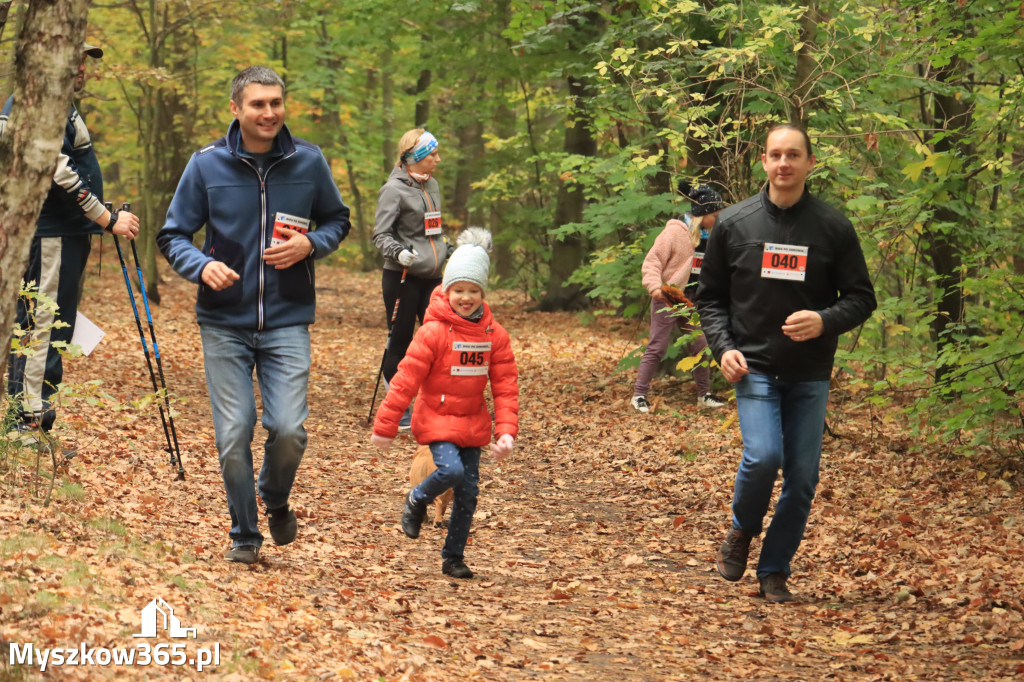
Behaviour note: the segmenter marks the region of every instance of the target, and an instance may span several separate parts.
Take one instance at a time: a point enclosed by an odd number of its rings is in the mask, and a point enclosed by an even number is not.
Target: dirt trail
[[[841,439],[828,439],[819,494],[791,584],[802,603],[772,607],[757,597],[752,571],[738,584],[725,583],[714,570],[713,555],[727,524],[733,474],[741,450],[732,411],[699,412],[690,382],[655,380],[657,413],[643,418],[627,408],[633,373],[614,373],[617,359],[642,340],[635,323],[603,318],[585,327],[574,315],[526,313],[515,291],[488,294],[497,318],[510,330],[521,373],[521,437],[510,461],[482,464],[483,490],[466,559],[477,577],[455,582],[439,573],[443,531],[428,527],[417,541],[407,540],[396,523],[414,444],[404,436],[387,455],[371,449],[365,420],[384,338],[378,276],[319,266],[319,322],[314,328],[308,450],[293,495],[301,515],[298,541],[280,549],[267,540],[261,563],[251,568],[226,563],[228,520],[209,417],[191,286],[170,276],[162,288],[164,305],[153,309],[168,383],[179,400],[176,417],[188,480],[174,482],[153,404],[116,407],[144,395],[149,382],[119,276],[106,254],[101,279],[91,270],[83,312],[108,332],[94,355],[69,363],[68,382],[100,381],[94,399],[74,398],[63,416],[62,444],[78,452],[62,474],[55,502],[45,509],[31,498],[32,462],[7,475],[0,490],[0,639],[37,647],[135,647],[141,609],[158,596],[172,606],[182,625],[199,629],[185,651],[219,646],[221,664],[200,673],[187,667],[51,667],[45,676],[60,679],[567,679],[784,679],[903,680],[1019,679],[1024,672],[1021,479],[995,462],[959,462],[909,454],[897,427],[867,413],[843,411],[832,415]],[[0,679],[36,679],[16,666],[0,669]]]

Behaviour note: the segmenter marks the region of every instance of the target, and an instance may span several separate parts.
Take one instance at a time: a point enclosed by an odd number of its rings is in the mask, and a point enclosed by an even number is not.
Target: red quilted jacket
[[[484,393],[489,378],[495,409],[494,438],[507,434],[516,437],[518,433],[518,390],[517,369],[508,334],[504,328],[494,320],[487,303],[483,302],[484,316],[478,321],[465,320],[453,310],[439,285],[432,294],[422,327],[418,330],[395,374],[375,420],[373,433],[390,439],[397,435],[399,420],[414,396],[418,393],[411,424],[412,433],[421,445],[443,440],[463,447],[484,447],[491,442],[492,424]]]

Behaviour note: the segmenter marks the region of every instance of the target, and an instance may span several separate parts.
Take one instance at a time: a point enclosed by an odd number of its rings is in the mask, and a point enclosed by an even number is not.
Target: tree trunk
[[[9,13],[13,0],[3,0],[0,4],[0,37],[2,37]]]
[[[564,239],[553,241],[550,263],[550,276],[545,296],[540,303],[540,310],[578,310],[586,307],[587,299],[580,286],[568,282],[569,278],[583,262],[587,252],[583,238],[578,235],[570,235]],[[568,87],[573,106],[570,111],[564,139],[564,153],[573,155],[595,156],[597,145],[591,129],[591,116],[589,112],[589,77],[569,76]],[[563,179],[557,198],[555,217],[555,228],[582,220],[586,202],[581,188]]]
[[[89,0],[31,0],[24,11],[15,49],[14,105],[7,127],[0,141],[0,168],[6,169],[0,178],[0,213],[3,217],[3,228],[0,232],[0,328],[6,342],[14,321],[17,299],[39,213],[52,181],[72,93],[72,83],[82,56]]]
[[[381,58],[381,70],[382,115],[381,121],[383,141],[382,146],[384,160],[383,167],[386,179],[394,166],[397,154],[396,147],[397,143],[394,133],[394,89],[393,76],[391,69],[393,47],[390,38],[386,43]]]
[[[423,68],[420,72],[415,90],[417,97],[415,108],[415,123],[413,127],[417,128],[426,127],[429,121],[430,111],[430,97],[429,93],[432,77],[432,71],[428,68]],[[429,64],[432,56],[431,36],[424,33],[421,37],[421,59],[423,64]]]
[[[964,322],[964,299],[961,285],[963,244],[960,235],[969,231],[960,226],[968,218],[960,214],[943,201],[934,206],[933,218],[925,226],[929,247],[927,252],[937,277],[938,312],[931,324],[933,338],[940,352],[952,342],[947,330]],[[934,143],[935,151],[948,153],[967,167],[974,152],[964,140],[973,124],[973,113],[967,98],[960,97],[951,89],[944,89],[933,95],[933,118],[936,129],[951,132]],[[936,80],[942,83],[954,84],[966,81],[968,71],[967,62],[955,56],[947,66],[936,72]],[[968,179],[961,173],[952,173],[944,179],[949,195],[958,197],[966,202],[970,189]],[[953,368],[941,367],[936,371],[936,380],[940,381]]]
[[[461,228],[475,223],[470,220],[468,205],[472,189],[472,183],[477,176],[477,172],[483,153],[483,127],[481,121],[474,119],[460,126],[457,133],[459,152],[452,195],[446,212],[450,217],[452,227]]]
[[[802,46],[798,52],[795,80],[793,91],[790,96],[790,120],[806,127],[810,115],[805,103],[812,84],[811,75],[818,66],[812,53],[817,36],[818,26],[818,15],[816,3],[808,3],[801,20],[801,38]]]
[[[371,241],[372,226],[367,225],[363,202],[358,183],[358,170],[352,158],[353,152],[345,127],[341,125],[340,112],[344,99],[335,79],[329,79],[324,88],[323,98],[320,104],[322,115],[314,117],[315,124],[326,131],[325,138],[330,140],[333,145],[339,148],[346,167],[349,186],[348,205],[352,208],[349,239],[358,239],[362,265],[368,271],[377,265],[374,258],[377,252]],[[345,61],[342,57],[329,49],[329,35],[327,23],[322,21],[320,27],[320,36],[323,42],[323,47],[320,58],[324,72],[332,74],[339,74],[344,72]],[[329,165],[333,167],[328,149],[325,144],[324,153]]]

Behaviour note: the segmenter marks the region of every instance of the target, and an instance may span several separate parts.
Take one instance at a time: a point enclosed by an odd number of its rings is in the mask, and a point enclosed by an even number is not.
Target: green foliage
[[[730,204],[754,193],[764,182],[759,148],[766,129],[776,121],[802,119],[812,134],[817,163],[809,184],[813,192],[845,212],[858,230],[877,290],[880,309],[864,327],[842,340],[838,363],[857,395],[887,410],[903,409],[915,433],[962,451],[1021,448],[1021,372],[1013,342],[1019,341],[1024,212],[1016,198],[1024,178],[1024,78],[1020,66],[1020,3],[1012,0],[888,0],[856,4],[831,0],[812,3],[655,1],[620,3],[530,0],[401,3],[396,0],[287,0],[259,5],[228,2],[200,6],[152,0],[141,4],[93,6],[90,38],[108,49],[88,87],[103,103],[83,102],[114,196],[137,196],[144,186],[146,163],[173,180],[187,157],[164,154],[170,147],[195,149],[222,134],[230,119],[225,96],[231,76],[248,63],[266,63],[281,70],[289,84],[288,123],[295,133],[322,146],[347,202],[360,209],[352,235],[336,259],[354,267],[376,267],[376,253],[369,241],[377,192],[392,162],[383,150],[415,122],[417,105],[429,104],[428,126],[441,140],[440,181],[448,225],[481,224],[493,229],[502,281],[540,298],[547,288],[552,255],[565,243],[582,243],[587,255],[570,281],[582,287],[599,312],[642,317],[648,306],[639,271],[642,258],[667,219],[687,209],[672,190],[679,177],[715,182]],[[140,123],[150,119],[140,105],[164,96],[175,144],[152,145]],[[566,125],[587,120],[597,147],[593,155],[566,153]],[[583,218],[554,228],[559,192],[563,187],[585,198]],[[140,27],[155,20],[167,42],[159,47]],[[568,76],[586,80],[586,96],[568,97]],[[945,308],[962,295],[963,315]],[[942,112],[960,107],[965,113],[945,119]],[[385,82],[391,87],[393,103],[385,104]]]

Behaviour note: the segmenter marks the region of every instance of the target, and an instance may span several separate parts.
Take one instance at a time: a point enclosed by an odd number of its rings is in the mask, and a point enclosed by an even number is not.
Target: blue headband
[[[422,160],[438,148],[438,144],[437,139],[429,132],[424,132],[418,139],[412,150],[405,155],[411,158],[412,162],[418,162]]]

